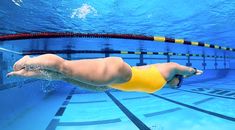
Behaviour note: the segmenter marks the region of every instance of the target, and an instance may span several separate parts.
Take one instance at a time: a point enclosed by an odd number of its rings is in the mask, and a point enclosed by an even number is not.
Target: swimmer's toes
[[[10,72],[5,76],[8,77],[12,77],[16,75],[16,73],[14,72]]]

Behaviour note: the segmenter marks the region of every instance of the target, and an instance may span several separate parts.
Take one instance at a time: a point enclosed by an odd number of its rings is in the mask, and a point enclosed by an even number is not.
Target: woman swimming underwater
[[[167,84],[173,88],[180,86],[180,83],[183,77],[186,78],[195,75],[199,75],[203,73],[202,71],[194,68],[183,66],[173,62],[167,63],[154,64],[142,66],[134,66],[132,67],[125,62],[119,57],[113,57],[93,59],[79,60],[66,60],[56,55],[52,54],[45,54],[36,57],[30,58],[29,56],[25,56],[16,62],[13,67],[13,72],[8,73],[6,77],[16,76],[29,77],[50,80],[62,80],[79,86],[85,88],[95,90],[99,90],[103,91],[108,89],[113,88],[125,91],[136,91],[143,92],[152,93],[160,89]]]

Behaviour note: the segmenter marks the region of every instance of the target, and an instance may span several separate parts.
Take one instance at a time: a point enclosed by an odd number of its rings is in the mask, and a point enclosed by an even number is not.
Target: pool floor
[[[31,108],[17,118],[0,127],[5,130],[12,130],[16,129],[27,130],[39,130],[43,129],[50,130],[111,130],[109,129],[116,130],[136,130],[140,129],[145,130],[149,129],[154,130],[209,130],[231,130],[235,128],[235,84],[235,80],[232,76],[212,81],[197,83],[185,84],[182,88],[178,89],[163,88],[163,89],[153,94],[132,92],[111,91],[94,93],[94,92],[81,91],[76,87],[72,87],[66,94],[52,98],[46,102],[39,102],[37,106]]]

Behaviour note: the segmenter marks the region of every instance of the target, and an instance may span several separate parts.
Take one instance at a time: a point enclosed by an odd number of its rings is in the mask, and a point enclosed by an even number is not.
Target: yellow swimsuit
[[[139,91],[143,92],[152,93],[160,89],[166,84],[166,80],[164,78],[161,74],[156,67],[152,66],[149,67],[145,69],[139,69],[135,67],[131,67],[132,72],[132,76],[130,80],[127,82],[119,84],[112,84],[111,87],[114,88],[121,90],[128,91]]]

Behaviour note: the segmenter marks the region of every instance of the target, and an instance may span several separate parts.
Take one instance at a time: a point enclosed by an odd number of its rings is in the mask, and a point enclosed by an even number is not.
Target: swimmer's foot
[[[43,70],[37,70],[29,71],[25,69],[22,69],[18,71],[15,71],[7,73],[6,77],[27,77],[25,78],[29,77],[31,78],[46,79],[51,79],[47,73],[43,72]]]
[[[14,71],[18,71],[24,68],[25,66],[26,61],[30,59],[30,57],[31,56],[27,55],[25,56],[19,60],[14,64],[13,69]]]

